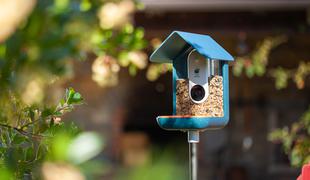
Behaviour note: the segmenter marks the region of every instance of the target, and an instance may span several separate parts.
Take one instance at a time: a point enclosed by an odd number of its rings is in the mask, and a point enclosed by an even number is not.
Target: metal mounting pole
[[[197,148],[199,140],[199,132],[197,131],[188,131],[188,135],[189,151],[189,176],[190,180],[197,180],[197,178],[198,172],[197,174],[198,165],[197,152]]]

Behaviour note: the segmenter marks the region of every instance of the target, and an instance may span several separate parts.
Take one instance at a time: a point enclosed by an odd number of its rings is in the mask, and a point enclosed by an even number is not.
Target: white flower
[[[124,0],[119,3],[115,3],[109,2],[104,4],[99,10],[98,14],[97,14],[100,21],[100,25],[102,29],[117,28],[121,27],[132,20],[130,14],[134,11],[135,7],[134,3],[130,0]]]
[[[93,73],[92,75],[92,79],[99,85],[103,87],[108,86],[113,86],[117,84],[118,82],[118,73],[120,69],[120,68],[116,61],[113,57],[106,55],[105,56],[101,56],[96,59],[93,63],[92,68]]]
[[[60,117],[56,117],[53,119],[55,124],[60,124],[60,123],[62,119]]]
[[[140,69],[144,69],[147,65],[147,55],[141,51],[132,51],[128,53],[128,59],[136,66]]]

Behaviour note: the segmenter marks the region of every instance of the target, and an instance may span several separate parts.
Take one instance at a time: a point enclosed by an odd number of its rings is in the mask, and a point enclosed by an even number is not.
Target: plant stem
[[[45,137],[49,137],[48,136],[44,136],[39,134],[35,134],[30,132],[27,132],[23,130],[20,128],[15,127],[5,124],[1,124],[0,122],[0,127],[9,128],[7,129],[12,129],[21,134],[22,135],[29,137],[29,136],[37,138],[41,138],[40,139]]]

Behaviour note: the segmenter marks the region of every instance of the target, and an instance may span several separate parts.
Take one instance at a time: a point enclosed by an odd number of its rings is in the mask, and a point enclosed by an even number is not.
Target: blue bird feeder
[[[234,58],[214,40],[209,35],[204,35],[178,31],[173,31],[165,40],[152,54],[149,59],[153,62],[164,63],[173,63],[173,115],[165,116],[158,116],[157,121],[160,127],[167,130],[196,131],[200,131],[208,129],[216,129],[224,127],[229,122],[229,72],[228,61],[234,61]],[[202,77],[208,81],[210,81],[210,77],[214,76],[218,76],[222,77],[222,112],[223,110],[222,116],[217,116],[213,117],[208,115],[179,114],[177,112],[178,105],[177,102],[177,84],[179,79],[183,79],[187,80],[191,77],[191,73],[189,71],[190,55],[195,53],[196,59],[203,58],[206,63],[198,63],[201,69],[194,69],[197,71],[204,69]],[[194,105],[196,101],[191,97],[192,103],[188,103]],[[210,82],[205,83],[209,86]],[[210,90],[206,86],[207,91]],[[187,93],[191,96],[190,92]],[[210,111],[207,108],[206,111]]]
[[[190,171],[190,180],[197,180],[197,144],[199,141],[199,132],[210,129],[218,129],[223,127],[229,122],[229,71],[228,62],[235,61],[233,57],[213,39],[210,36],[178,31],[173,31],[165,40],[153,53],[150,57],[151,62],[166,63],[173,63],[173,114],[165,116],[158,116],[157,121],[160,127],[166,130],[179,130],[188,132]]]

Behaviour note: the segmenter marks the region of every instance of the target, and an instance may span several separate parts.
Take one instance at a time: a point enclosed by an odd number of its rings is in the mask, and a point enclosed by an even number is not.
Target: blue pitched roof
[[[159,48],[154,51],[150,57],[150,60],[154,62],[170,63],[183,51],[186,46],[190,45],[195,49],[202,55],[207,58],[221,60],[229,61],[233,61],[235,59],[229,53],[214,40],[210,36],[192,33],[177,31],[173,31],[165,40],[160,46]]]

